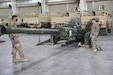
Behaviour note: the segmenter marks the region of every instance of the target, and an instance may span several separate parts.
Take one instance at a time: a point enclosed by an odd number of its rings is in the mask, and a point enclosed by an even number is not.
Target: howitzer
[[[52,43],[56,44],[59,40],[67,40],[71,38],[69,37],[76,37],[76,39],[77,41],[82,40],[83,40],[83,38],[84,32],[81,32],[80,29],[72,28],[68,27],[64,27],[57,29],[39,29],[31,28],[33,29],[29,28],[18,28],[12,27],[1,25],[0,26],[0,35],[14,33],[20,33],[35,34],[51,34],[51,39],[50,39]],[[82,35],[78,33],[78,31],[82,33]]]
[[[41,29],[31,28],[33,29],[27,28],[17,28],[1,25],[0,26],[0,35],[14,33],[20,33],[35,34],[50,34],[51,36],[52,37],[48,40],[46,40],[46,42],[49,41],[53,43],[54,44],[56,44],[58,41],[63,40],[71,41],[78,42],[84,42],[84,36],[86,32],[86,30],[81,28],[80,28],[78,24],[81,24],[76,21],[78,20],[71,20],[68,25],[66,25],[63,27],[55,29]],[[39,44],[41,44],[45,43],[43,42],[41,43]]]
[[[90,40],[90,31],[92,23],[88,23],[84,29],[78,26],[77,22],[73,20],[72,22],[71,20],[69,25],[64,25],[66,26],[56,29],[41,29],[31,28],[33,29],[29,28],[18,28],[12,27],[1,25],[0,26],[0,35],[14,33],[20,33],[35,34],[50,34],[51,36],[51,38],[47,40],[37,44],[38,45],[48,42],[50,42],[54,44],[56,44],[58,41],[63,40],[67,40],[66,44],[67,43],[77,42],[75,43],[81,42],[85,44],[86,45],[91,45]],[[100,46],[97,47],[99,48],[97,49],[102,50]]]

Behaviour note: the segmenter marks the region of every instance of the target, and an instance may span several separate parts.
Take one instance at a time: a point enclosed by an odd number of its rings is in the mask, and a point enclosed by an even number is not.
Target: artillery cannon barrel
[[[34,34],[59,34],[59,30],[57,29],[37,29],[31,28],[33,29],[29,28],[19,28],[6,26],[0,25],[0,35],[4,34],[17,33],[21,33]]]

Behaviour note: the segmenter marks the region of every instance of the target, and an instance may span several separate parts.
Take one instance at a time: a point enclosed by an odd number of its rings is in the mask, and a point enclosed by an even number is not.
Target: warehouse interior
[[[113,75],[113,58],[112,60],[113,54],[113,7],[112,9],[113,4],[113,0],[0,0],[0,60],[0,75]],[[90,21],[94,18],[99,21],[98,22],[100,26],[100,30],[99,35],[96,41],[99,48],[97,52],[94,52],[91,47],[89,47],[77,46],[82,43],[82,44],[86,44],[86,42],[89,46],[88,42],[92,39],[87,38],[87,41],[85,38],[85,34],[87,25],[90,25]],[[17,62],[12,62],[12,44],[10,39],[9,38],[8,34],[12,34],[10,33],[14,33],[19,35],[19,39],[21,43],[23,52],[28,60],[27,62],[23,62],[18,60]],[[11,22],[11,16],[14,15],[18,15],[17,28],[10,27],[8,26]],[[76,40],[70,42],[70,38],[72,37],[76,37],[77,39],[77,35],[79,40],[80,41],[74,41]],[[17,58],[19,59],[20,57],[18,53],[17,54]]]
[[[37,2],[39,1],[37,0],[33,2],[33,0],[23,0],[25,1],[21,0],[17,0],[18,4],[18,12],[20,16],[25,15],[23,14],[37,13],[41,13],[41,9]],[[65,14],[67,11],[67,6],[66,8],[67,1],[66,0],[62,1],[64,0],[59,1],[61,0],[57,1],[58,0],[55,1],[49,0],[47,4],[48,4],[48,12],[51,13],[60,13]],[[12,14],[12,11],[11,8],[7,5],[11,4],[7,1],[9,0],[4,0],[2,1],[3,0],[0,1],[1,3],[0,2],[1,6],[0,9],[1,17],[4,17],[9,16],[5,14]],[[95,11],[97,11],[99,6],[99,5],[103,5],[103,4],[109,9],[107,10],[113,11],[112,7],[113,1],[111,0],[95,0]],[[77,4],[76,5],[76,0],[68,0],[69,7],[68,11],[71,12],[73,12],[73,9],[76,8]],[[91,12],[92,10],[92,2],[91,1],[93,0],[87,0],[88,2],[88,12]],[[29,7],[29,11],[28,9]],[[65,10],[62,10],[63,9]],[[4,11],[6,12],[3,12]]]

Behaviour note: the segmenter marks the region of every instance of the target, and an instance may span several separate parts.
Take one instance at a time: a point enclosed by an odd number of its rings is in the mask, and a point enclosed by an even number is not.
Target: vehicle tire
[[[84,39],[84,44],[86,45],[90,45],[91,44],[90,33],[91,32],[87,32],[86,34],[85,32]]]

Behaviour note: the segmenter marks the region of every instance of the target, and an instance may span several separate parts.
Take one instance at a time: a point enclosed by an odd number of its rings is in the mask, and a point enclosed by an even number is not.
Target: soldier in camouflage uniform
[[[96,42],[98,34],[99,36],[100,27],[98,21],[97,23],[95,19],[92,19],[92,22],[93,24],[91,28],[91,34],[90,35],[92,48],[94,51],[95,53],[97,51],[97,47]]]
[[[27,61],[27,60],[24,56],[21,44],[19,40],[19,36],[16,34],[13,33],[9,34],[9,37],[12,43],[12,58],[13,62],[14,62],[18,61],[16,57],[16,53],[18,52],[20,56],[21,60],[20,58],[20,61]],[[11,27],[17,27],[16,24],[17,20],[18,20],[16,15],[13,15],[12,18],[12,23],[8,25]]]

